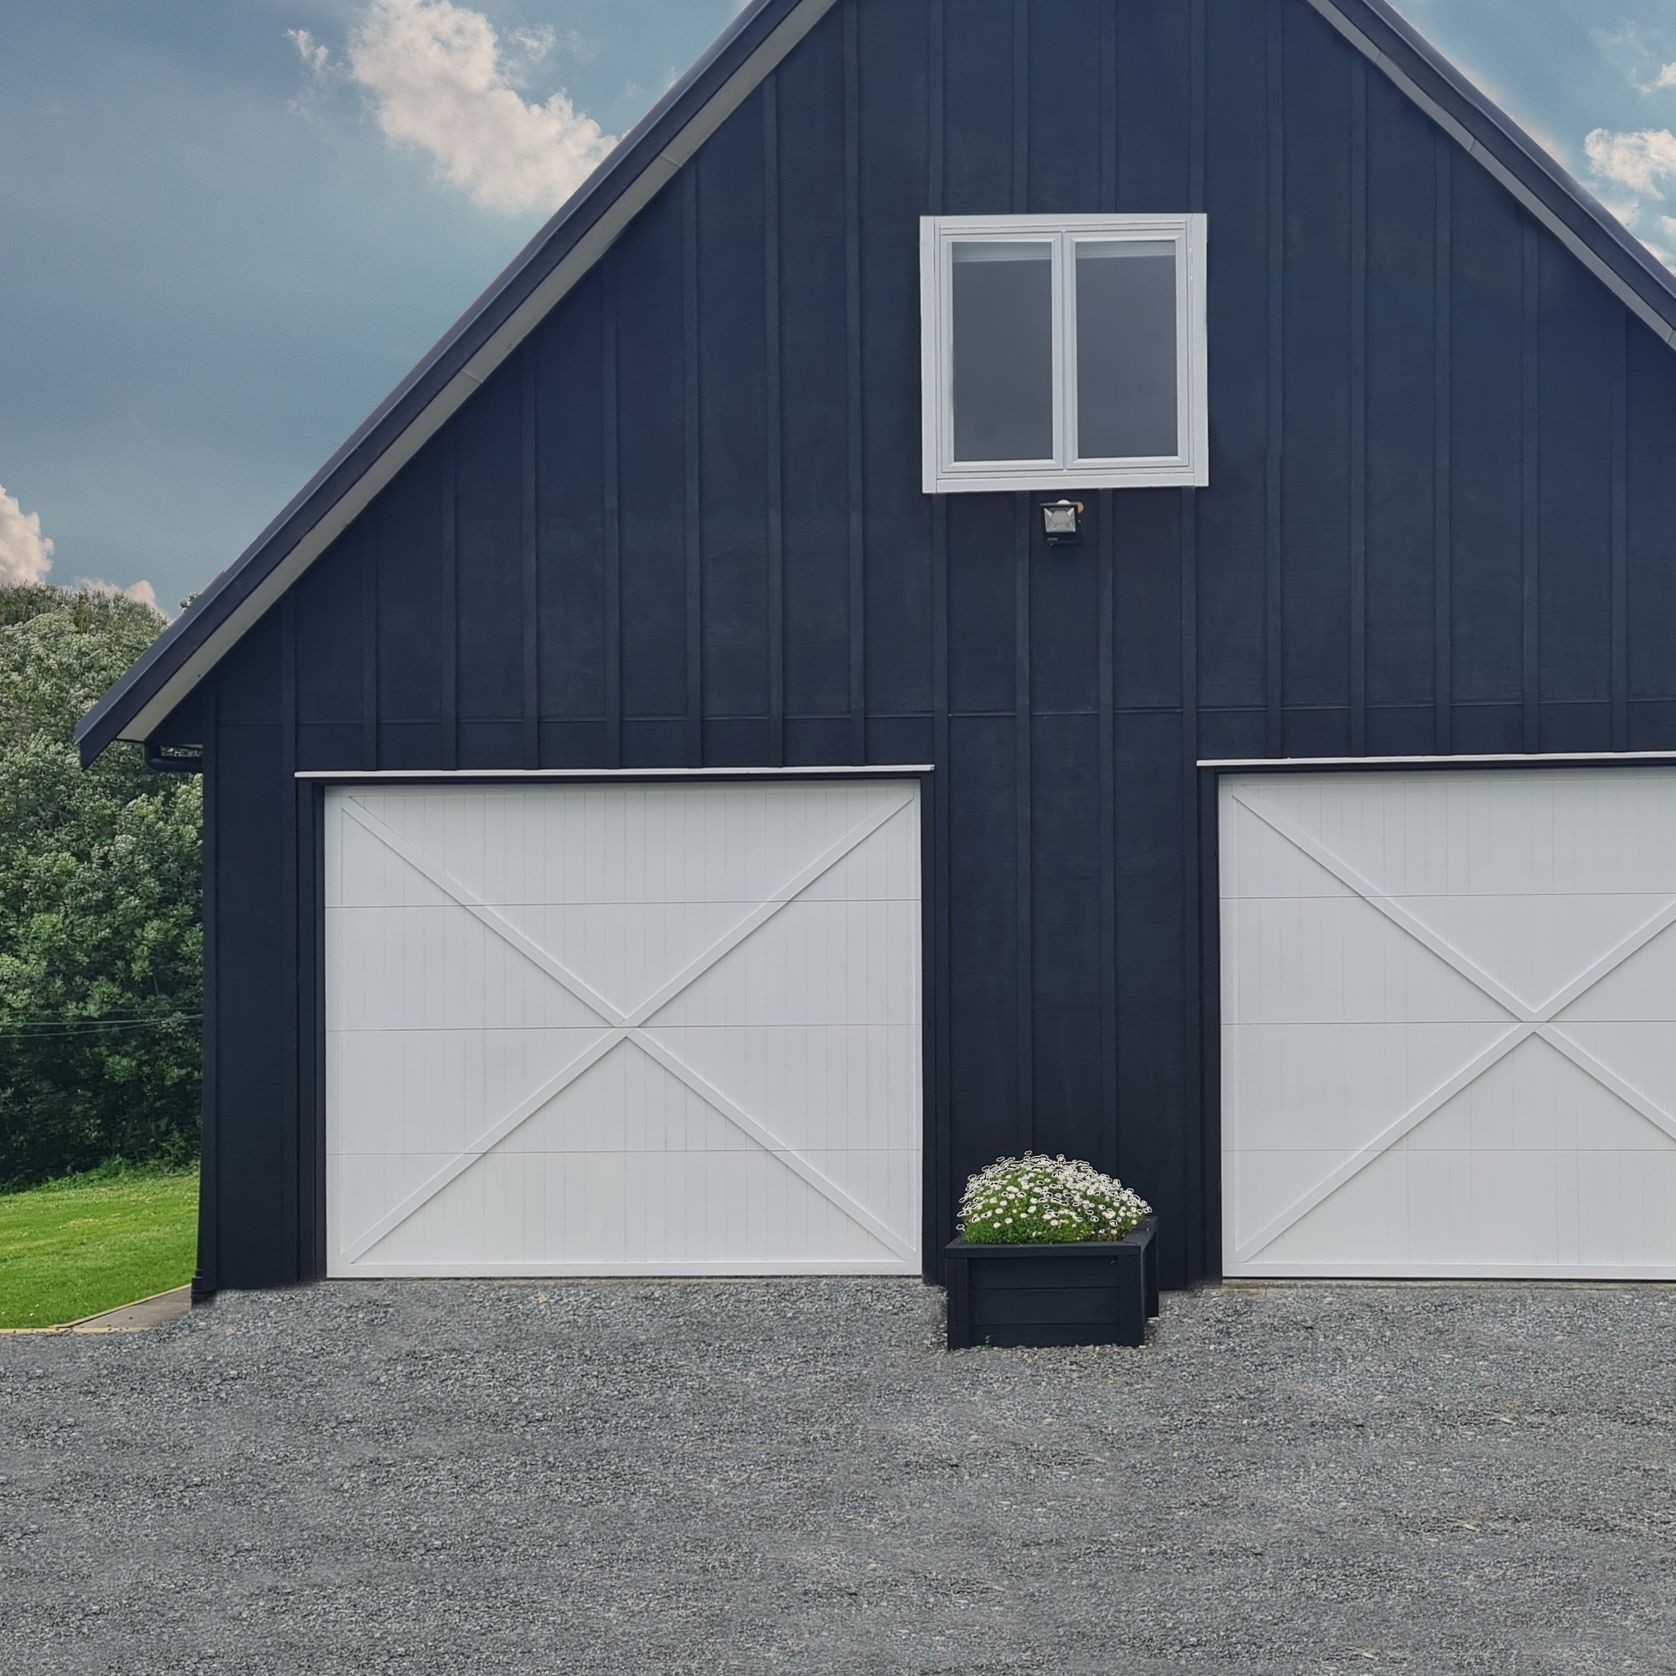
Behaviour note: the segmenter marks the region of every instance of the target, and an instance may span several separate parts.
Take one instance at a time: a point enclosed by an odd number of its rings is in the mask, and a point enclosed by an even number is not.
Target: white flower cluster
[[[1023,1244],[1121,1240],[1151,1214],[1151,1207],[1131,1190],[1085,1161],[1029,1153],[1020,1158],[1003,1158],[969,1178],[959,1206],[959,1230],[964,1239],[973,1244]]]

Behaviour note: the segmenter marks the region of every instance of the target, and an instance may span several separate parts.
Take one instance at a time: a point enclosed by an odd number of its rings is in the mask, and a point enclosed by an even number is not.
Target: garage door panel
[[[753,1149],[757,1144],[698,1093],[626,1041],[621,1043],[496,1144],[495,1150],[512,1153],[621,1152],[665,1151],[698,1153]]]
[[[334,1219],[334,1251],[370,1236],[387,1210],[408,1200],[457,1158],[455,1150],[424,1152],[415,1150],[349,1151],[333,1148],[327,1156],[328,1214]]]
[[[845,901],[920,901],[918,884],[920,853],[916,803],[908,802],[877,831],[845,855],[802,893],[800,900],[807,903]]]
[[[1388,899],[1529,1005],[1535,1007],[1556,995],[1578,975],[1608,956],[1667,906],[1670,897],[1599,892],[1558,894],[1500,893],[1491,895],[1393,896]]]
[[[1375,870],[1382,888],[1394,891],[1442,891],[1450,888],[1442,836],[1452,817],[1442,804],[1426,807],[1393,791],[1381,781],[1343,788],[1303,785],[1276,787],[1246,781],[1229,797],[1227,829],[1235,831],[1238,871],[1228,874],[1229,894],[1244,897],[1357,893],[1355,886],[1344,884],[1335,864]]]
[[[1264,1269],[1284,1273],[1289,1267],[1316,1264],[1321,1250],[1353,1250],[1359,1262],[1381,1265],[1404,1264],[1411,1259],[1411,1209],[1415,1204],[1410,1171],[1390,1168],[1382,1159],[1369,1166],[1262,1247]],[[1288,1208],[1295,1182],[1288,1174],[1276,1174],[1272,1159],[1262,1161],[1270,1174],[1262,1207],[1267,1220],[1272,1220]],[[1339,1161],[1336,1154],[1318,1153],[1300,1161],[1317,1180]],[[1429,1173],[1438,1186],[1455,1174],[1454,1155],[1435,1155]],[[1453,1229],[1438,1229],[1436,1212],[1427,1213],[1435,1234],[1443,1233],[1453,1240]]]
[[[786,1146],[796,1149],[859,1146],[901,1150],[919,1145],[922,1074],[919,1026],[768,1026],[679,1028],[660,1024],[648,1028],[647,1035],[666,1046],[709,1084],[724,1090],[745,1110],[757,1116]]]
[[[1229,1273],[1243,1272],[1247,1260],[1240,1254],[1246,1242],[1285,1215],[1314,1184],[1324,1179],[1344,1158],[1341,1148],[1295,1149],[1265,1148],[1248,1150],[1228,1145],[1223,1154],[1224,1173],[1225,1265]]]
[[[1382,889],[1394,895],[1479,894],[1500,891],[1546,893],[1558,888],[1551,832],[1552,788],[1529,782],[1494,787],[1481,775],[1467,774],[1457,781],[1451,776],[1378,777],[1348,796],[1335,787],[1321,787],[1326,839],[1365,859]]]
[[[324,846],[329,899],[337,910],[367,907],[451,907],[456,900],[442,886],[404,860],[373,830],[355,818],[330,821]]]
[[[1676,784],[1658,770],[1632,769],[1554,771],[1552,848],[1555,858],[1555,889],[1585,891],[1602,888],[1668,897],[1676,893]],[[1540,841],[1540,826],[1532,836]]]
[[[1672,1274],[1676,1263],[1676,915],[1676,775],[1645,769],[1275,776],[1222,784],[1222,874],[1225,1271],[1231,1274]],[[1350,887],[1348,894],[1300,892],[1300,854]]]
[[[627,1159],[620,1151],[555,1155],[489,1154],[479,1159],[379,1241],[360,1261],[365,1273],[431,1261],[439,1265],[437,1272],[468,1272],[473,1262],[505,1263],[547,1252],[557,1261],[593,1255],[604,1263],[623,1260]]]
[[[1309,894],[1311,876],[1300,856],[1287,854],[1260,818],[1266,813],[1285,825],[1300,824],[1329,852],[1350,859],[1392,894],[1592,893],[1607,874],[1614,889],[1660,895],[1676,894],[1676,847],[1669,836],[1676,819],[1676,788],[1648,783],[1645,770],[1583,769],[1534,771],[1544,783],[1500,784],[1517,770],[1342,775],[1340,785],[1241,782],[1236,795],[1248,812],[1223,826],[1243,864],[1224,872],[1229,895]]]
[[[918,954],[921,914],[918,903],[904,901],[807,903],[793,902],[649,1018],[652,1027],[792,1025],[823,1021],[839,1026],[900,1023],[918,1025],[920,982]]]
[[[1432,1154],[1412,1167],[1399,1148],[1378,1160],[1273,1242],[1264,1255],[1273,1263],[1310,1262],[1322,1249],[1355,1251],[1358,1262],[1394,1267],[1444,1264],[1469,1269],[1495,1262],[1511,1249],[1539,1270],[1575,1260],[1575,1195],[1562,1191],[1571,1177],[1557,1154],[1519,1150]]]
[[[1353,898],[1355,893],[1323,865],[1288,840],[1261,818],[1262,802],[1258,797],[1244,793],[1225,807],[1226,818],[1220,838],[1222,872],[1228,899],[1243,900],[1308,897]]]
[[[1234,901],[1224,905],[1223,922],[1231,969],[1223,995],[1229,1014],[1240,1022],[1334,1023],[1360,1021],[1506,1020],[1508,1011],[1427,947],[1400,931],[1363,900],[1314,898]]]
[[[1575,1150],[1661,1144],[1659,1135],[1633,1110],[1541,1039],[1525,1040],[1406,1137],[1404,1144],[1409,1151]]]
[[[1619,1020],[1664,1023],[1672,1013],[1671,996],[1676,993],[1676,928],[1663,930],[1556,1015],[1555,1022],[1568,1029],[1578,1025]]]
[[[762,901],[821,850],[883,808],[900,806],[912,793],[898,782],[859,781],[847,784],[789,783],[772,787],[728,783],[667,786],[591,786],[569,799],[541,786],[479,790],[471,800],[460,799],[455,788],[359,788],[352,794],[357,806],[431,857],[446,856],[451,874],[486,902],[543,903]]]
[[[922,1173],[917,789],[910,782],[770,785],[360,788],[328,797],[328,1269],[335,1274],[425,1273],[917,1271]],[[361,900],[351,907],[332,894],[350,886]]]
[[[1411,1154],[1404,1169],[1389,1171],[1388,1181],[1405,1184],[1406,1243],[1392,1261],[1417,1267],[1426,1262],[1465,1264],[1471,1260],[1475,1209],[1473,1153],[1460,1149],[1424,1149]],[[1405,1141],[1398,1151],[1409,1150]]]
[[[1615,1109],[1634,1115],[1647,1145],[1669,1145],[1668,1128],[1676,1126],[1676,1033],[1670,1025],[1652,1021],[1574,1023],[1568,1020],[1559,1027],[1564,1039],[1604,1066],[1643,1102],[1643,1110],[1631,1113],[1631,1105],[1607,1093],[1583,1071],[1568,1066],[1579,1081],[1589,1083],[1598,1101],[1609,1102]]]
[[[1592,1152],[1579,1160],[1581,1248],[1586,1259],[1600,1264],[1649,1267],[1668,1272],[1674,1258],[1669,1230],[1669,1208],[1676,1196],[1676,1154],[1663,1151]]]
[[[1372,1024],[1336,1026],[1224,1026],[1224,1060],[1240,1110],[1261,1110],[1270,1116],[1262,1132],[1263,1147],[1277,1151],[1352,1150],[1371,1143],[1397,1119],[1436,1090],[1505,1034],[1505,1021],[1498,1025],[1466,1022],[1395,1026]]]
[[[527,955],[457,905],[425,907],[329,908],[325,919],[326,958],[333,980],[328,989],[327,1028],[339,1031],[464,1028],[571,1028],[603,1025],[601,1014],[531,963]]]
[[[503,910],[524,932],[574,974],[586,976],[587,985],[624,1012],[637,1008],[671,975],[704,955],[757,905],[749,902],[716,901],[699,903],[664,902],[592,904],[520,905]]]
[[[1264,1259],[1282,1264],[1324,1249],[1340,1250],[1352,1246],[1372,1261],[1392,1261],[1407,1257],[1407,1209],[1409,1198],[1404,1175],[1386,1168],[1383,1159],[1352,1178],[1264,1247]],[[1338,1159],[1315,1153],[1308,1158],[1309,1171],[1319,1179]],[[1287,1195],[1271,1188],[1268,1204],[1276,1207],[1272,1214],[1278,1214]]]
[[[1453,1243],[1440,1256],[1467,1264],[1485,1263],[1514,1251],[1537,1267],[1575,1261],[1576,1209],[1574,1160],[1553,1150],[1485,1148],[1465,1156],[1471,1214],[1455,1227]]]
[[[804,1267],[835,1268],[853,1264],[865,1269],[900,1268],[901,1257],[795,1172],[785,1156],[761,1151],[704,1154],[691,1170],[668,1154],[644,1154],[630,1160],[632,1196],[667,1207],[662,1221],[649,1216],[635,1229],[634,1262],[681,1267],[714,1263],[713,1253],[721,1247],[740,1270],[771,1272],[789,1259]],[[899,1176],[915,1162],[909,1155],[877,1160],[877,1167]]]
[[[921,1216],[923,1191],[922,1153],[918,1147],[811,1149],[798,1155],[808,1159],[827,1179],[851,1199],[872,1209],[880,1222],[902,1241],[913,1244]],[[875,1235],[841,1216],[839,1220],[846,1224],[846,1237],[858,1254],[888,1258],[891,1250]]]
[[[1255,1253],[1264,1265],[1320,1261],[1322,1252],[1353,1252],[1360,1263],[1492,1263],[1511,1241],[1534,1264],[1581,1262],[1577,1239],[1579,1205],[1588,1195],[1577,1187],[1580,1155],[1675,1157],[1667,1138],[1542,1041],[1534,1038],[1521,1045]],[[1308,1146],[1296,1126],[1274,1131],[1275,1144],[1235,1158],[1235,1189],[1231,1199],[1234,1239],[1240,1244],[1284,1215],[1342,1165],[1348,1147]],[[1312,1110],[1316,1136],[1331,1131],[1330,1094]],[[1288,1098],[1307,1099],[1307,1076],[1287,1089]],[[1364,1111],[1362,1133],[1378,1120],[1378,1111]],[[1408,1086],[1405,1098],[1417,1097],[1428,1078]],[[1592,1180],[1616,1178],[1594,1166]]]
[[[605,1273],[616,1267],[653,1272],[712,1266],[716,1249],[726,1247],[739,1271],[771,1270],[789,1260],[808,1265],[899,1266],[901,1260],[774,1156],[760,1151],[730,1151],[681,1156],[655,1153],[491,1154],[457,1179],[372,1249],[365,1272],[399,1272],[434,1263],[436,1272],[469,1272],[480,1266],[523,1272],[529,1267]],[[904,1167],[913,1159],[881,1160],[877,1168]]]
[[[1503,1157],[1437,1153],[1428,1155],[1407,1181],[1403,1202],[1376,1183],[1340,1220],[1339,1238],[1356,1238],[1355,1256],[1338,1261],[1330,1273],[1378,1278],[1428,1277],[1668,1279],[1676,1253],[1662,1228],[1676,1179],[1671,1162],[1661,1158],[1650,1171],[1645,1154],[1595,1154],[1584,1160],[1576,1178],[1567,1176],[1559,1160],[1560,1186],[1544,1210],[1541,1192],[1528,1186],[1503,1224],[1479,1210],[1479,1200],[1519,1168]],[[1264,1256],[1263,1275],[1303,1278],[1325,1274],[1319,1253],[1329,1231],[1319,1224],[1278,1240]],[[1525,1243],[1513,1257],[1489,1235],[1497,1225]],[[1360,1233],[1363,1223],[1373,1231],[1364,1244]]]
[[[1570,1172],[1559,1154],[1522,1151],[1435,1152],[1407,1161],[1399,1147],[1375,1162],[1264,1248],[1264,1264],[1276,1273],[1317,1271],[1322,1250],[1351,1252],[1340,1273],[1474,1273],[1506,1262],[1509,1249],[1519,1252],[1517,1262],[1537,1274],[1577,1263],[1577,1203]]]
[[[327,1038],[328,1102],[334,1109],[356,1113],[353,1129],[329,1125],[329,1144],[335,1151],[347,1145],[360,1150],[465,1150],[474,1148],[499,1119],[547,1082],[556,1068],[569,1064],[602,1038],[598,1028],[581,1030],[418,1030],[333,1032]],[[591,1069],[582,1081],[613,1074],[612,1057]]]

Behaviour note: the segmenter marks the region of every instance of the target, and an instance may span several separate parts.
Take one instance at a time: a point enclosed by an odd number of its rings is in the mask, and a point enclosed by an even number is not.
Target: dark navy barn
[[[119,737],[202,750],[208,829],[204,1287],[269,1286],[325,1272],[321,784],[298,773],[923,767],[925,1271],[935,1277],[965,1174],[1024,1147],[1091,1158],[1153,1201],[1166,1286],[1223,1272],[1215,781],[1204,761],[1676,753],[1676,299],[1664,277],[1370,0],[764,0],[619,155],[616,174],[536,242],[509,279],[83,727],[90,755]],[[1205,216],[1208,482],[1085,490],[1080,543],[1048,546],[1039,507],[1059,490],[927,494],[922,479],[920,221],[923,216]],[[743,99],[686,159],[675,137],[704,102],[747,83]],[[434,433],[380,485],[394,437],[430,405]],[[631,173],[650,200],[599,241]],[[578,277],[544,316],[538,284],[565,261]],[[793,16],[806,31],[764,75],[758,58]],[[324,550],[294,576],[283,565],[309,534]]]

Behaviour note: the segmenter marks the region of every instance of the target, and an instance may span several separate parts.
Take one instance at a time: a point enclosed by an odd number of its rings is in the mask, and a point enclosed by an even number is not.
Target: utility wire
[[[5,1021],[6,1030],[37,1027],[55,1028],[72,1026],[135,1023],[148,1023],[163,1019],[198,1018],[203,1014],[175,1011],[162,1014],[134,1015],[113,1015],[102,1017],[83,1015],[68,1015],[61,1017],[38,1019],[16,1019]]]
[[[117,1012],[114,1016],[95,1019],[82,1012],[73,1012],[60,1019],[6,1019],[5,1029],[23,1031],[40,1028],[49,1031],[75,1026],[102,1024],[155,1024],[161,1019],[201,1019],[201,1012],[175,1012]]]
[[[200,1021],[203,1014],[177,1014],[160,1016],[154,1019],[107,1022],[97,1021],[54,1028],[0,1029],[0,1040],[27,1041],[58,1040],[96,1035],[102,1032],[143,1031],[183,1023]]]

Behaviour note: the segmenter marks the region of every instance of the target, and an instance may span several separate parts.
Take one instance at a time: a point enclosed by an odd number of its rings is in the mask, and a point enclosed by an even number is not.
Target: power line
[[[0,1040],[29,1041],[57,1040],[90,1036],[105,1032],[144,1031],[177,1024],[201,1021],[203,1014],[165,1014],[152,1019],[138,1019],[119,1021],[91,1021],[80,1023],[67,1023],[55,1028],[37,1026],[23,1029],[0,1029]]]
[[[6,1030],[35,1027],[54,1028],[70,1026],[136,1023],[148,1023],[167,1019],[198,1018],[203,1015],[197,1012],[187,1013],[176,1010],[170,1013],[138,1015],[112,1015],[104,1017],[77,1015],[40,1019],[14,1019],[3,1021]]]

